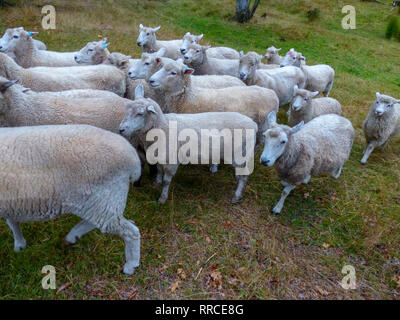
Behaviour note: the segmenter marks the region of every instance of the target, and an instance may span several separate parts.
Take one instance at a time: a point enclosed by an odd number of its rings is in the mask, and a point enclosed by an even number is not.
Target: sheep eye
[[[146,67],[147,66],[151,64],[148,62],[145,63]]]
[[[151,35],[149,34],[151,33],[147,33],[147,36]]]
[[[198,53],[201,51],[199,50],[195,51]]]
[[[296,60],[295,56],[294,58],[293,56],[293,60]]]
[[[94,50],[92,49],[88,49],[88,52],[92,52]]]
[[[18,39],[18,36],[14,35],[13,38]]]
[[[306,101],[310,100],[308,98],[304,98],[305,102]]]
[[[171,75],[176,75],[177,74],[174,70],[173,72],[172,70]]]

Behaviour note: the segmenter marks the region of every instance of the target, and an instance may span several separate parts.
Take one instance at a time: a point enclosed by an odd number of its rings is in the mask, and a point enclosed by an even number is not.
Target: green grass
[[[160,191],[144,173],[143,187],[131,189],[125,215],[136,222],[142,233],[142,264],[133,276],[124,276],[120,272],[124,257],[123,244],[119,238],[95,231],[84,237],[74,247],[66,247],[62,240],[78,219],[71,215],[52,222],[23,224],[23,231],[29,246],[24,252],[14,253],[11,233],[4,222],[0,221],[0,298],[5,299],[96,299],[100,298],[125,299],[132,295],[136,299],[159,298],[292,299],[399,299],[400,292],[394,276],[399,276],[400,242],[400,139],[394,137],[385,150],[375,150],[365,168],[359,164],[365,143],[361,126],[377,91],[400,97],[399,41],[385,39],[385,30],[390,13],[389,6],[352,0],[340,1],[288,1],[262,1],[254,19],[242,25],[231,20],[234,10],[234,0],[106,1],[50,1],[57,9],[57,29],[50,31],[40,30],[41,7],[46,1],[16,1],[19,6],[0,10],[2,31],[9,26],[22,26],[40,32],[37,38],[43,40],[51,50],[70,51],[79,49],[88,41],[106,36],[111,43],[110,50],[122,52],[136,57],[141,54],[135,43],[140,23],[152,26],[161,25],[159,39],[181,38],[187,30],[196,34],[205,33],[205,43],[229,46],[243,51],[254,50],[263,54],[268,46],[282,47],[282,53],[293,47],[307,57],[308,64],[327,63],[336,69],[336,77],[332,95],[342,103],[345,116],[351,120],[357,132],[353,151],[340,179],[336,181],[328,177],[313,178],[309,185],[297,188],[288,198],[283,211],[279,218],[268,213],[280,196],[281,186],[275,172],[257,164],[246,189],[244,202],[238,206],[229,204],[235,188],[233,170],[228,166],[222,166],[216,175],[211,175],[206,167],[181,167],[173,181],[169,201],[163,207],[156,204]],[[48,264],[56,266],[58,287],[71,282],[70,286],[58,293],[41,289],[42,267]],[[357,30],[341,29],[341,8],[348,4],[355,5],[357,12]],[[347,264],[354,265],[357,277],[357,289],[348,291],[341,289],[342,267]],[[319,18],[310,23],[307,18],[307,10],[319,8]],[[174,292],[170,286],[177,281],[179,285]],[[221,284],[215,280],[216,274],[222,276]],[[283,109],[278,118],[286,121]]]

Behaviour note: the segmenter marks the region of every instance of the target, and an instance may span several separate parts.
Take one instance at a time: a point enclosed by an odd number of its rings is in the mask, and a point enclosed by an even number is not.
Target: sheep
[[[164,160],[158,159],[158,176],[157,181],[160,185],[163,181],[163,189],[158,202],[163,205],[168,198],[168,194],[170,183],[180,164],[217,164],[222,160],[232,164],[235,168],[244,166],[249,170],[245,173],[237,171],[238,186],[231,203],[237,203],[241,201],[243,189],[247,181],[254,154],[254,147],[256,139],[257,125],[250,118],[235,112],[211,112],[192,114],[164,114],[158,104],[153,100],[144,98],[143,87],[138,85],[135,94],[136,99],[128,105],[126,115],[120,126],[120,132],[129,139],[134,133],[138,134],[142,142],[146,147],[147,158],[151,158],[150,149],[153,143],[146,138],[153,129],[161,130],[168,138],[169,144],[165,143],[165,151],[158,150],[158,156],[169,154]],[[209,147],[210,137],[216,136],[215,130],[221,133],[218,144],[213,141]],[[209,130],[209,135],[203,136],[204,130]],[[240,141],[234,141],[240,132]],[[237,154],[243,159],[238,162]],[[188,136],[194,140],[187,141]],[[180,153],[186,149],[184,156]],[[173,143],[170,137],[175,137]],[[223,143],[219,141],[224,136]],[[188,156],[188,149],[191,156]],[[208,152],[202,151],[208,149]]]
[[[21,66],[25,68],[29,68],[39,66],[58,67],[73,66],[77,65],[74,59],[74,52],[59,52],[44,50],[38,50],[36,46],[32,37],[31,33],[23,30],[19,30],[19,35],[17,39],[10,44],[7,50],[13,52],[15,56],[15,61]]]
[[[188,67],[179,61],[174,61],[170,60],[163,64],[162,68],[150,77],[149,82],[152,87],[161,91],[165,96],[164,112],[187,113],[218,112],[238,112],[249,117],[258,124],[258,133],[266,128],[266,121],[267,115],[273,110],[278,112],[279,106],[279,101],[277,96],[274,91],[256,86],[247,87],[239,86],[217,89],[210,89],[195,87],[190,76],[194,70]],[[259,143],[261,138],[258,134],[257,140]]]
[[[0,52],[0,76],[4,77],[11,80],[18,80],[20,84],[35,91],[61,91],[75,89],[90,89],[109,90],[121,96],[125,95],[126,87],[126,81],[124,73],[113,66],[105,65],[66,67],[38,67],[26,69],[16,64],[11,58]]]
[[[278,125],[276,122],[276,112],[271,112],[268,117],[269,129],[263,133],[265,140],[265,145],[260,160],[261,164],[269,167],[274,166],[280,178],[284,189],[279,202],[271,211],[275,214],[279,214],[283,207],[285,199],[296,186],[302,183],[307,184],[310,180],[312,176],[323,174],[331,174],[334,179],[338,179],[341,174],[344,163],[348,160],[352,147],[355,131],[350,121],[342,117],[335,114],[322,115],[312,120],[305,125],[303,121],[294,127],[291,128],[285,125]]]
[[[145,27],[140,23],[139,30],[139,35],[137,39],[137,45],[142,48],[143,52],[152,53],[156,52],[160,49],[165,47],[165,56],[174,60],[178,59],[181,55],[180,52],[180,48],[183,40],[175,40],[161,41],[156,39],[156,33],[161,27],[159,26],[155,28]]]
[[[23,27],[19,27],[15,28],[8,28],[0,39],[0,52],[3,52],[10,56],[11,58],[16,59],[15,55],[12,51],[12,49],[18,41],[20,35],[20,31],[25,29]],[[33,41],[38,50],[45,50],[47,49],[45,44],[41,41],[36,39],[33,39]],[[37,34],[37,32],[27,32],[32,35]]]
[[[284,58],[285,57],[283,57],[279,55],[279,50],[280,52],[281,48],[278,49],[273,46],[272,46],[268,48],[264,56],[265,60],[266,58],[267,64],[272,64],[277,65],[279,66],[282,62]]]
[[[306,77],[306,89],[312,91],[318,91],[322,93],[326,97],[328,97],[332,88],[334,82],[335,72],[333,68],[328,65],[324,64],[315,65],[311,66],[306,65],[306,58],[302,54],[297,52],[292,48],[287,54],[281,64],[281,67],[290,66],[295,66],[300,68],[304,73]]]
[[[227,47],[212,47],[208,49],[207,50],[207,56],[211,58],[224,59],[239,59],[239,53],[235,50],[231,48]],[[193,35],[189,32],[188,32],[184,35],[180,49],[182,55],[185,55],[188,51],[189,50],[191,45],[195,44],[199,45],[200,44],[200,40],[203,38],[203,34],[196,36],[198,35]]]
[[[314,118],[321,115],[326,114],[334,114],[341,115],[342,110],[341,105],[336,99],[326,97],[322,98],[312,99],[320,93],[318,91],[314,92],[309,91],[304,89],[299,89],[296,85],[294,88],[294,95],[289,112],[289,125],[294,126],[303,121],[306,123],[310,121]]]
[[[387,144],[391,137],[400,134],[400,99],[396,99],[390,96],[384,95],[377,92],[376,95],[376,100],[373,105],[372,105],[368,115],[363,124],[363,129],[367,144],[361,163],[365,165],[369,157],[375,148],[378,147],[384,148]]]
[[[0,186],[0,217],[5,218],[14,236],[14,250],[19,251],[26,248],[26,242],[20,230],[20,222],[52,220],[69,213],[75,214],[82,219],[66,236],[66,244],[73,244],[80,238],[97,227],[104,233],[118,234],[125,242],[126,262],[123,269],[124,274],[133,274],[140,261],[140,232],[133,222],[123,216],[129,189],[129,182],[138,180],[141,174],[141,169],[137,153],[125,138],[105,130],[85,125],[58,125],[48,126],[5,128],[0,129],[0,147],[3,151],[0,155],[0,177],[2,182]]]
[[[261,60],[261,56],[254,52],[249,52],[246,54],[241,56],[240,60],[239,75],[240,79],[248,85],[256,85],[274,90],[278,97],[280,106],[288,104],[292,100],[294,87],[296,84],[299,88],[303,88],[305,84],[305,77],[302,71],[298,68],[294,67],[290,67],[267,70],[258,69],[258,66]]]
[[[171,61],[171,59],[162,57],[163,53],[159,51],[153,54],[143,53],[141,61],[135,65],[129,70],[128,75],[133,79],[144,79],[148,80],[154,73],[161,69],[165,62]],[[224,88],[234,86],[246,86],[240,79],[230,76],[204,75],[202,76],[191,76],[192,80],[192,84],[197,87],[206,88]],[[146,89],[145,91],[145,97],[146,95]]]
[[[184,56],[184,63],[186,64],[195,70],[194,75],[228,75],[238,77],[239,60],[209,58],[206,52],[210,48],[207,46],[195,45],[191,45],[188,51]]]

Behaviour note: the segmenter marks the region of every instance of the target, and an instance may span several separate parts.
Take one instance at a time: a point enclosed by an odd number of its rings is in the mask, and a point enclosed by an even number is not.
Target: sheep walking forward
[[[158,165],[157,183],[163,184],[163,190],[158,202],[162,204],[166,202],[171,181],[177,171],[180,164],[207,164],[218,165],[221,160],[230,163],[236,168],[243,168],[236,175],[238,186],[232,202],[236,203],[241,201],[242,195],[247,179],[253,168],[254,149],[256,141],[257,124],[249,118],[236,112],[216,112],[192,114],[164,114],[158,104],[153,100],[144,98],[143,87],[138,85],[135,94],[136,100],[128,104],[126,115],[120,126],[120,133],[129,138],[134,134],[138,135],[146,147],[147,153],[147,159],[154,157]],[[154,152],[153,142],[149,142],[145,135],[154,137],[151,129],[157,129],[157,133],[161,131],[165,134],[166,140],[158,136],[157,148],[158,158],[151,154],[150,147]],[[205,139],[203,135],[204,131],[208,132]],[[164,154],[166,159],[161,159]]]
[[[318,91],[314,92],[309,91],[304,89],[299,89],[296,85],[294,88],[294,97],[291,104],[291,108],[289,110],[289,126],[294,126],[303,121],[306,123],[310,121],[314,118],[324,114],[336,114],[341,115],[342,110],[341,105],[336,99],[326,97],[313,99],[320,93]]]
[[[26,242],[20,230],[20,222],[52,220],[69,213],[73,213],[83,219],[69,233],[66,238],[67,243],[74,243],[81,237],[97,227],[104,233],[116,234],[124,238],[126,261],[123,270],[125,274],[132,274],[139,265],[140,253],[140,235],[139,230],[132,221],[126,219],[123,215],[130,183],[138,180],[141,174],[140,162],[136,151],[123,137],[101,129],[85,125],[64,125],[60,126],[48,126],[9,128],[0,128],[0,181],[0,217],[6,218],[14,236],[14,249],[18,251],[26,247]]]
[[[384,148],[392,136],[400,134],[400,100],[377,92],[376,95],[376,100],[372,106],[368,115],[364,122],[363,127],[364,132],[367,144],[361,163],[365,164],[373,151],[376,147],[380,147]]]
[[[310,180],[312,176],[323,174],[331,174],[333,178],[337,179],[340,175],[344,164],[348,159],[351,151],[355,133],[354,129],[350,121],[340,116],[333,114],[323,115],[316,118],[304,125],[304,121],[292,128],[285,125],[278,125],[276,122],[276,112],[271,112],[268,117],[269,129],[264,132],[265,140],[265,146],[259,162],[266,166],[274,166],[277,171],[284,189],[280,200],[272,211],[275,214],[279,214],[283,207],[286,198],[293,189],[298,185],[302,183],[307,184]]]

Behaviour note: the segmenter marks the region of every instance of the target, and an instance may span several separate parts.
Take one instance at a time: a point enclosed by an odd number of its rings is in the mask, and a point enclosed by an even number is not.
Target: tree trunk
[[[260,0],[254,0],[254,2],[252,7],[250,10],[250,7],[252,0],[236,0],[236,13],[235,18],[239,23],[243,23],[249,21],[253,16],[260,2]]]

